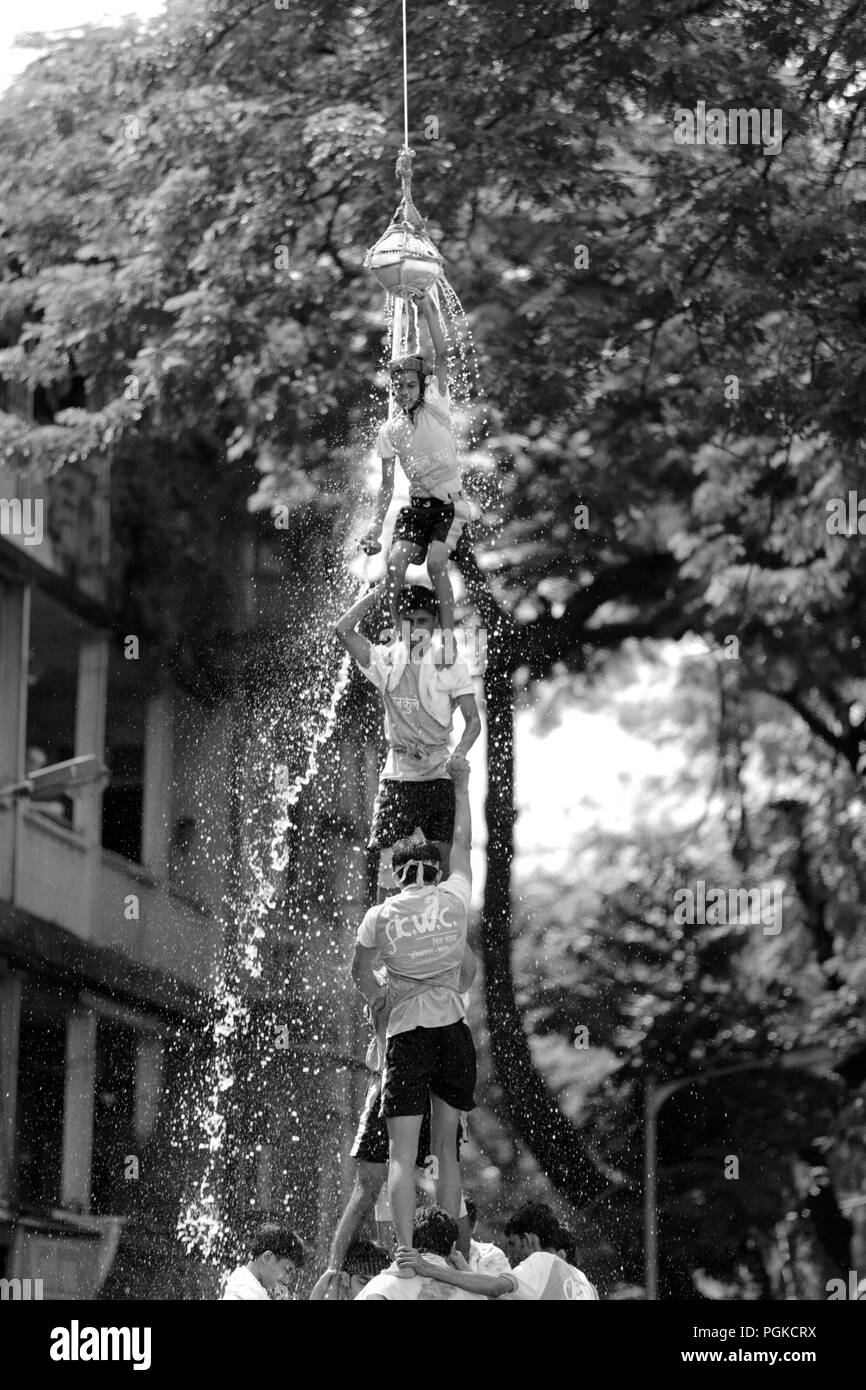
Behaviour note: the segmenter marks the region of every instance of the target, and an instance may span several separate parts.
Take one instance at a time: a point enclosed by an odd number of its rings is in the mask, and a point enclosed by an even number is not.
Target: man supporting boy
[[[435,642],[438,612],[435,594],[420,586],[410,586],[402,591],[399,616],[408,626],[410,642],[397,641],[391,645],[373,644],[356,629],[363,618],[383,596],[384,586],[380,584],[351,606],[336,623],[335,632],[367,678],[379,691],[384,709],[387,757],[381,773],[368,848],[380,851],[379,885],[381,902],[390,883],[390,850],[396,842],[421,830],[425,838],[438,844],[443,871],[447,871],[448,855],[454,820],[454,788],[448,772],[453,711],[459,707],[465,727],[453,755],[458,760],[464,757],[479,736],[481,725],[472,679],[463,661],[447,667],[438,661]]]
[[[359,928],[351,970],[354,982],[368,1002],[373,1018],[386,1011],[386,1045],[381,1110],[389,1132],[389,1194],[398,1244],[410,1245],[415,1205],[414,1166],[422,1117],[431,1106],[432,1150],[438,1164],[437,1203],[456,1221],[460,1210],[461,1185],[456,1143],[460,1112],[474,1109],[476,1058],[462,997],[475,979],[475,959],[467,943],[468,910],[471,896],[471,815],[468,790],[469,764],[455,756],[449,762],[456,800],[450,876],[443,881],[437,845],[405,839],[394,848],[393,871],[402,891],[368,911]],[[380,959],[387,971],[387,989],[381,988],[374,969]]]
[[[496,1299],[505,1297],[515,1301],[598,1301],[598,1292],[583,1273],[563,1258],[559,1251],[566,1245],[571,1253],[573,1243],[569,1233],[563,1230],[550,1208],[544,1203],[528,1203],[511,1216],[505,1228],[511,1272],[492,1275],[472,1272],[460,1256],[452,1256],[452,1266],[441,1266],[424,1260],[414,1248],[397,1249],[397,1262],[400,1267],[422,1277],[435,1278],[465,1291]]]
[[[478,1297],[427,1277],[401,1278],[394,1270],[385,1270],[369,1281],[354,1301],[425,1301],[449,1299],[478,1301]],[[446,1261],[454,1248],[457,1237],[457,1225],[453,1219],[436,1206],[424,1206],[416,1214],[413,1224],[413,1237],[416,1247],[430,1267],[447,1268]]]
[[[426,558],[429,577],[438,598],[444,637],[446,663],[453,659],[454,600],[447,565],[469,516],[452,431],[448,387],[447,346],[430,290],[417,302],[429,332],[435,356],[434,366],[419,351],[396,359],[390,365],[391,385],[399,413],[380,427],[376,450],[382,461],[382,477],[374,522],[360,544],[370,554],[380,549],[380,533],[393,496],[395,455],[399,457],[410,486],[410,503],[397,516],[388,562],[387,593],[393,623],[397,623],[399,598],[409,564],[422,564]]]
[[[354,1240],[347,1248],[339,1270],[329,1269],[320,1277],[309,1296],[309,1301],[353,1301],[368,1283],[392,1264],[391,1257],[383,1247],[370,1241]]]

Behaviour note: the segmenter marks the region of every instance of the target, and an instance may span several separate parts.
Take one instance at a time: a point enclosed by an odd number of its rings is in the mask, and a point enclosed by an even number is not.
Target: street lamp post
[[[654,1073],[646,1074],[644,1086],[644,1257],[646,1300],[656,1301],[658,1297],[657,1161],[657,1116],[663,1104],[672,1094],[688,1085],[696,1085],[721,1076],[748,1071],[801,1068],[828,1063],[834,1057],[828,1048],[817,1047],[790,1052],[763,1062],[751,1062],[710,1069],[702,1073],[680,1077],[657,1086]]]

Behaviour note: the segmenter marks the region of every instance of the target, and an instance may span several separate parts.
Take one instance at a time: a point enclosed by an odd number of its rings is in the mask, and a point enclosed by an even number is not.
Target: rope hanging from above
[[[365,256],[364,266],[390,294],[404,298],[423,293],[435,283],[443,270],[443,259],[427,234],[426,226],[412,199],[411,187],[413,151],[406,147],[398,155],[396,172],[402,186],[402,197],[389,227]]]
[[[414,203],[411,191],[413,150],[409,147],[406,0],[402,2],[403,30],[404,144],[396,161],[396,175],[402,186],[402,197],[388,228],[366,255],[364,264],[388,293],[406,299],[422,294],[436,282],[442,272],[443,259],[428,236],[425,223]]]

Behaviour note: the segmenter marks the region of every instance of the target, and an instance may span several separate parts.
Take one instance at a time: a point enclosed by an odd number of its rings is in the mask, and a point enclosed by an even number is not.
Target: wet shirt
[[[383,458],[391,458],[397,453],[410,485],[410,496],[434,497],[447,502],[463,488],[459,465],[453,439],[449,395],[441,392],[435,377],[429,377],[424,392],[424,401],[415,412],[413,421],[403,413],[397,414],[380,428],[376,446],[377,454]]]
[[[390,1301],[486,1301],[482,1295],[472,1294],[434,1279],[418,1276],[408,1279],[399,1278],[387,1271],[383,1271],[372,1279],[359,1293],[354,1301],[362,1301],[378,1295]],[[442,1257],[425,1252],[424,1258],[428,1263],[448,1268],[447,1261]]]
[[[270,1301],[267,1291],[261,1283],[246,1266],[239,1266],[228,1276],[222,1295],[222,1301]]]
[[[510,1270],[510,1277],[516,1286],[514,1292],[503,1297],[517,1301],[598,1301],[598,1293],[583,1273],[570,1265],[559,1256],[546,1252],[536,1252]]]
[[[494,1276],[501,1274],[511,1274],[512,1270],[507,1256],[501,1248],[492,1243],[481,1242],[471,1239],[470,1244],[468,1263],[472,1273]]]
[[[475,693],[465,662],[456,662],[452,667],[436,666],[432,651],[427,651],[421,661],[408,660],[396,682],[392,682],[387,648],[372,646],[369,666],[361,668],[365,675],[378,689],[384,706],[386,740],[388,751],[382,775],[385,779],[405,781],[425,781],[449,777],[445,765],[450,755],[450,737],[452,730],[453,702],[461,696]],[[428,699],[422,699],[421,681],[427,681]]]
[[[442,1027],[465,1018],[467,1012],[457,987],[466,944],[471,885],[467,876],[454,874],[439,884],[410,887],[367,912],[357,933],[357,943],[368,948],[376,947],[388,974],[388,1008],[387,1037],[418,1027]]]

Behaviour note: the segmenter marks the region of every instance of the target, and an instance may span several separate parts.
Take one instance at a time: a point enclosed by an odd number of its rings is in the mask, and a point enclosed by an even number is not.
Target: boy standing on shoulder
[[[473,1109],[477,1066],[475,1048],[467,1023],[463,997],[475,978],[475,958],[467,943],[468,912],[471,894],[471,815],[468,790],[469,762],[454,755],[448,765],[455,789],[455,811],[450,876],[443,881],[437,845],[405,839],[394,847],[393,874],[400,893],[367,911],[359,929],[351,968],[352,978],[369,1005],[373,1018],[386,1014],[386,1044],[381,1109],[389,1135],[389,1194],[398,1245],[411,1246],[415,1203],[414,1169],[421,1123],[429,1104],[432,1112],[432,1150],[438,1163],[437,1203],[456,1223],[461,1207],[461,1185],[456,1136],[461,1113]],[[374,969],[380,959],[387,971],[387,987],[382,989]]]
[[[454,662],[454,597],[447,566],[469,516],[452,430],[448,384],[447,347],[433,298],[429,290],[418,303],[428,328],[435,355],[434,365],[420,352],[394,359],[390,365],[391,387],[399,412],[380,427],[376,448],[382,462],[382,479],[376,506],[376,520],[361,541],[361,547],[371,554],[379,550],[382,527],[394,492],[394,458],[398,456],[410,486],[410,506],[402,508],[396,520],[387,569],[387,597],[394,628],[398,627],[400,596],[409,564],[422,564],[426,558],[429,577],[438,600],[442,628],[445,665]]]

